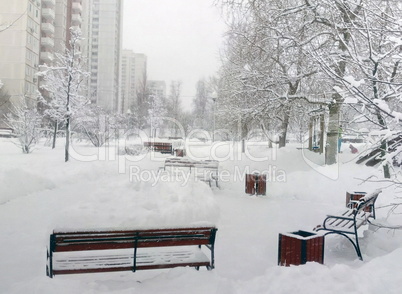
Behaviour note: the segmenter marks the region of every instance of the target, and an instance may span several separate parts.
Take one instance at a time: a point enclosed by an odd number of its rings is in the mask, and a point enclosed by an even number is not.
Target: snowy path
[[[278,233],[311,228],[321,222],[325,214],[344,204],[344,192],[356,186],[355,174],[361,176],[368,171],[355,165],[341,166],[338,180],[330,180],[305,166],[295,148],[283,150],[284,156],[279,155],[275,165],[286,171],[286,182],[274,182],[269,184],[268,195],[263,197],[248,196],[244,194],[244,181],[234,181],[222,182],[222,189],[211,189],[204,183],[191,183],[185,186],[172,182],[158,184],[130,182],[128,174],[117,174],[116,162],[72,162],[66,167],[59,154],[41,150],[29,156],[21,154],[0,141],[2,147],[0,174],[3,184],[0,192],[4,200],[0,207],[0,293],[15,294],[37,294],[141,293],[186,294],[190,293],[245,294],[331,293],[398,294],[402,285],[400,274],[402,267],[402,237],[400,233],[381,230],[376,232],[368,231],[361,242],[365,261],[360,263],[351,245],[341,237],[332,236],[326,240],[325,265],[313,264],[296,267],[277,267]],[[165,270],[61,276],[51,279],[45,276],[46,250],[49,240],[49,233],[56,227],[75,228],[129,226],[134,223],[140,227],[173,224],[195,223],[202,220],[216,223],[218,228],[216,244],[216,269],[212,271],[183,268]],[[235,168],[266,169],[266,163],[245,160],[223,162],[221,166],[233,176]],[[157,170],[160,165],[146,158],[137,164],[142,169]],[[384,193],[378,203],[385,203],[393,198],[392,193]]]

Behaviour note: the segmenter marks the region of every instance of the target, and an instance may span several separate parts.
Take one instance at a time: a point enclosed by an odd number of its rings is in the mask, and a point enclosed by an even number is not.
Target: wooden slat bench
[[[173,148],[172,143],[166,142],[154,142],[150,141],[152,142],[144,142],[144,147],[145,147],[153,151],[168,154],[173,154]]]
[[[349,208],[338,215],[328,215],[323,222],[323,224],[318,226],[313,230],[318,231],[327,231],[324,235],[333,234],[338,234],[347,238],[353,245],[360,260],[363,260],[358,239],[358,229],[369,222],[371,218],[375,219],[375,203],[378,196],[382,191],[379,189],[365,196],[356,201],[351,201],[349,204]]]
[[[189,168],[190,172],[195,171],[197,177],[201,180],[208,182],[211,187],[211,181],[215,181],[216,187],[219,187],[218,182],[219,178],[218,174],[219,168],[219,162],[216,160],[194,160],[187,158],[165,158],[164,171],[167,168]]]
[[[47,274],[51,279],[54,275],[67,274],[124,271],[133,271],[151,269],[171,268],[182,266],[198,267],[205,266],[209,270],[214,268],[214,245],[217,228],[212,227],[203,227],[201,228],[183,228],[148,230],[95,231],[65,232],[54,232],[50,236],[50,245],[47,256]],[[210,250],[211,255],[209,259],[201,249],[202,244]]]

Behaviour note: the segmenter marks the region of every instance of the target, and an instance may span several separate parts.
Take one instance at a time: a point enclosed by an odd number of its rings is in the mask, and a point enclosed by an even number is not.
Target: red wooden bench
[[[166,142],[154,142],[150,141],[152,142],[144,142],[144,147],[145,147],[152,151],[169,154],[173,154],[173,150],[172,143]]]
[[[106,231],[54,232],[50,236],[50,245],[47,256],[47,274],[51,279],[54,275],[122,271],[133,271],[151,269],[171,268],[182,266],[198,267],[205,266],[209,270],[214,268],[214,245],[217,228],[212,227],[203,227],[201,228],[179,228],[171,229]],[[201,249],[202,244],[210,250],[210,259]]]

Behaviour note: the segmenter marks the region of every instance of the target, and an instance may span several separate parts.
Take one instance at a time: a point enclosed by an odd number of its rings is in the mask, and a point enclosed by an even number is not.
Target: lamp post
[[[213,129],[212,140],[214,143],[215,139],[215,116],[216,104],[216,100],[218,96],[216,92],[214,91],[211,95],[211,97],[213,101]]]

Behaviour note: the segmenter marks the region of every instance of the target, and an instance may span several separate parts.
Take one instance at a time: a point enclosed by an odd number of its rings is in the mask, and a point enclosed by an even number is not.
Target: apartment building
[[[70,27],[77,27],[81,29],[84,40],[80,43],[80,50],[87,59],[87,67],[91,74],[91,78],[87,86],[87,94],[93,102],[111,112],[117,112],[120,92],[120,73],[122,34],[122,6],[123,0],[14,0],[12,1],[0,1],[0,79],[4,85],[4,89],[10,94],[13,99],[21,99],[24,95],[36,100],[40,82],[35,75],[39,69],[40,64],[46,64],[50,65],[55,62],[55,53],[64,53],[69,44],[70,36]]]
[[[89,86],[89,93],[92,102],[108,111],[114,112],[118,112],[119,99],[120,95],[120,71],[122,38],[122,10],[123,0],[90,0],[89,30],[89,69],[91,73],[91,78]]]
[[[0,34],[0,78],[3,82],[6,90],[11,96],[14,103],[24,96],[36,100],[39,83],[36,73],[38,72],[40,64],[45,64],[51,65],[55,60],[55,52],[64,53],[70,37],[69,29],[72,25],[81,28],[83,22],[82,19],[83,9],[81,4],[83,0],[16,0],[12,1],[0,1],[0,23],[4,25],[0,30],[4,29]]]
[[[0,79],[4,85],[3,87],[11,97],[11,101],[15,103],[21,100],[25,96],[32,99],[36,99],[36,91],[38,87],[38,82],[35,74],[38,68],[40,51],[41,21],[41,0],[15,0],[13,1],[0,1]]]
[[[166,83],[165,81],[161,81],[151,80],[149,81],[148,82],[148,86],[149,92],[152,96],[153,95],[157,96],[161,98],[165,98],[166,96]]]
[[[123,50],[122,57],[121,80],[121,89],[119,109],[119,113],[126,113],[130,108],[130,112],[137,103],[138,99],[137,95],[140,91],[144,92],[144,89],[147,85],[147,57],[143,54],[135,53],[131,50]]]

